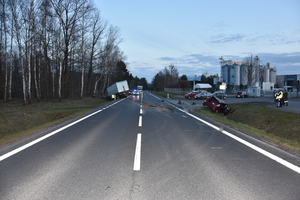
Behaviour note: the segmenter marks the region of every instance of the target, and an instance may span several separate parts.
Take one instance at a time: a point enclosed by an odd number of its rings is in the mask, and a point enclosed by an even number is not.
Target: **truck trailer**
[[[107,96],[112,99],[121,98],[127,97],[129,90],[128,84],[127,80],[123,80],[125,81],[120,81],[113,84],[107,88]]]

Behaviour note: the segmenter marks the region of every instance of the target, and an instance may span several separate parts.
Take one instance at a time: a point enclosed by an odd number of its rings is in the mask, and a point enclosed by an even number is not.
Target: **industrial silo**
[[[240,83],[243,85],[247,85],[247,79],[248,81],[247,76],[247,65],[243,64],[241,65],[240,66]]]
[[[267,65],[264,69],[264,82],[270,82],[270,68],[267,67]]]
[[[221,68],[221,75],[224,81],[227,82],[228,82],[229,72],[229,67],[226,63],[225,65],[222,65]]]
[[[271,68],[270,71],[270,82],[272,83],[276,83],[276,77],[277,73],[275,69],[273,68]]]
[[[233,82],[234,80],[234,85],[239,86],[240,84],[240,65],[236,64],[234,64],[234,68],[235,66],[234,71],[235,69],[234,73]]]
[[[229,67],[229,75],[228,73],[229,77],[228,75],[229,78],[228,83],[231,85],[235,85],[235,80],[234,82],[235,78],[234,80],[235,76],[234,78],[235,74],[235,67],[236,66],[232,65],[230,66]]]

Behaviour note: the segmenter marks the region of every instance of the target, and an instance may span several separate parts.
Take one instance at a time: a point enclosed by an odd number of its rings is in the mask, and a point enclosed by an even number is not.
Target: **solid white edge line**
[[[140,170],[140,166],[141,150],[141,133],[138,133],[137,136],[136,147],[135,151],[134,164],[133,170],[135,171],[139,171]]]
[[[141,127],[142,125],[142,116],[139,116],[139,122],[138,126]]]
[[[238,137],[228,132],[223,130],[222,133],[243,144],[256,151],[275,161],[300,174],[300,167],[297,166],[275,155],[257,146],[250,143],[245,140]],[[220,131],[220,128],[208,122],[181,109],[168,102],[166,102],[170,105],[182,112],[183,112],[197,120],[215,129],[216,130]]]
[[[9,157],[23,150],[28,148],[33,145],[38,143],[58,133],[63,130],[67,129],[67,128],[72,126],[94,115],[106,109],[107,108],[111,107],[111,106],[116,104],[124,100],[124,99],[120,100],[119,101],[109,105],[104,108],[101,109],[82,118],[79,119],[71,123],[48,134],[37,139],[22,146],[1,156],[0,157],[0,162]]]

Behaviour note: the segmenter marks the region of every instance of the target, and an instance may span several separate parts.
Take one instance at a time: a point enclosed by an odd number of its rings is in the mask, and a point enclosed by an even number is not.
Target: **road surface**
[[[300,159],[271,145],[265,143],[212,121],[207,120],[178,108],[174,105],[158,98],[145,91],[142,95],[132,96],[112,103],[84,116],[48,129],[32,137],[6,146],[0,149],[0,199],[65,199],[122,199],[126,200],[165,199],[273,199],[300,199]]]

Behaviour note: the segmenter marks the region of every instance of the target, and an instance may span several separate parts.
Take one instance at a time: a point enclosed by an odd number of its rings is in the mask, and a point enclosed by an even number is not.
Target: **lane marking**
[[[166,102],[166,103],[180,111],[205,124],[218,131],[219,131],[224,134],[239,142],[252,149],[260,153],[273,160],[290,169],[300,174],[300,167],[297,166],[275,155],[255,145],[251,144],[251,143],[232,134],[224,130],[223,130],[216,126],[198,117],[191,114],[184,110],[183,110],[168,102]]]
[[[140,108],[140,114],[144,113],[143,112],[142,108],[141,110]]]
[[[141,127],[142,125],[142,116],[139,116],[139,122],[138,126]]]
[[[101,112],[106,109],[121,102],[122,101],[126,99],[122,99],[99,110],[86,116],[75,121],[67,125],[52,132],[28,143],[16,149],[5,154],[1,156],[0,157],[0,162],[7,158],[8,158],[19,152],[24,150],[46,139],[68,128],[90,117],[96,114]]]
[[[142,137],[141,133],[138,133],[137,136],[136,146],[135,153],[134,162],[134,166],[133,170],[135,171],[139,171],[140,170],[141,156],[141,135]]]

